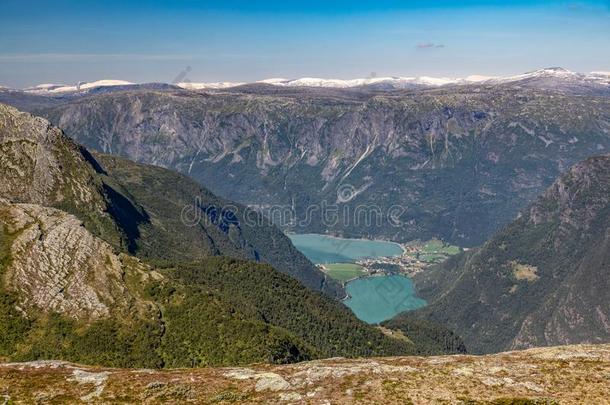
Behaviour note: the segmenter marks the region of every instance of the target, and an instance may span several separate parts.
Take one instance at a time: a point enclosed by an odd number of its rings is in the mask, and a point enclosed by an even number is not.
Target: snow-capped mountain
[[[281,87],[309,87],[347,89],[352,88],[367,88],[381,90],[408,89],[417,88],[431,88],[454,85],[488,84],[492,85],[511,84],[547,89],[563,89],[582,88],[594,90],[600,88],[605,92],[610,91],[610,71],[597,71],[586,74],[573,72],[562,68],[555,67],[542,69],[518,75],[502,77],[494,76],[471,75],[463,78],[421,76],[417,77],[378,77],[351,79],[332,79],[309,77],[295,79],[271,78],[258,81],[254,84],[263,84]],[[74,85],[42,84],[24,89],[25,92],[39,94],[61,94],[82,92],[97,88],[130,85],[135,84],[122,80],[100,80],[92,82],[84,82]],[[250,83],[226,81],[226,82],[178,82],[176,86],[189,90],[220,90],[245,85]]]
[[[553,81],[558,80],[596,84],[610,84],[610,72],[594,72],[587,74],[572,72],[562,68],[545,68],[523,74],[503,77],[495,76],[472,75],[462,78],[436,77],[427,76],[411,77],[379,77],[350,79],[346,80],[309,77],[294,79],[274,78],[257,81],[256,83],[287,87],[314,87],[337,88],[351,88],[366,87],[396,89],[402,89],[420,87],[439,87],[449,85],[462,85],[487,83],[492,84],[514,83],[524,81],[549,80]],[[221,82],[219,83],[179,83],[178,86],[189,89],[220,89],[234,87],[246,83]]]
[[[583,75],[579,73],[573,72],[563,68],[559,67],[548,68],[540,69],[522,74],[512,76],[497,78],[497,81],[504,82],[516,81],[533,78],[562,78],[567,79],[572,78],[576,78]]]
[[[24,89],[24,91],[34,93],[65,93],[89,90],[90,89],[100,87],[105,87],[129,85],[135,84],[130,82],[122,80],[109,80],[100,80],[92,82],[80,82],[75,85],[55,84],[42,84],[32,87]]]
[[[221,89],[234,87],[246,84],[248,83],[243,82],[213,82],[207,83],[185,82],[182,82],[175,84],[179,87],[190,90],[213,89]]]
[[[381,77],[354,79],[349,80],[314,78],[302,78],[294,80],[277,79],[260,81],[260,82],[282,86],[328,87],[341,88],[347,88],[367,86],[385,85],[389,85],[396,88],[406,88],[419,85],[422,86],[441,86],[449,84],[464,83],[473,83],[491,79],[490,77],[478,76],[470,76],[464,79],[460,79],[441,77],[441,78],[425,76],[419,77]]]
[[[550,68],[541,69],[519,75],[504,77],[495,79],[496,82],[504,83],[535,79],[558,79],[578,81],[590,81],[590,82],[610,79],[608,72],[593,72],[586,74],[574,72],[558,67]]]

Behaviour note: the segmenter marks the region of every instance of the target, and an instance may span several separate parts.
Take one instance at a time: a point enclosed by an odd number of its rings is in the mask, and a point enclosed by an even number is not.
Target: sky
[[[472,74],[491,75],[517,74],[541,68],[559,66],[578,72],[610,71],[610,1],[397,1],[387,0],[367,1],[345,0],[275,1],[196,1],[182,0],[145,2],[128,0],[89,1],[58,0],[54,1],[0,0],[0,85],[19,88],[45,83],[69,84],[102,79],[120,79],[135,82],[173,82],[178,79],[195,82],[238,81],[248,82],[275,77],[291,78],[316,77],[348,79],[375,76],[417,76],[464,77]]]

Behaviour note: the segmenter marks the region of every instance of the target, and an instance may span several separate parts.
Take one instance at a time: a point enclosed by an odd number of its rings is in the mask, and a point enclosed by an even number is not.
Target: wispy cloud
[[[421,42],[423,43],[418,43],[416,46],[417,49],[424,49],[439,48],[443,48],[446,46],[443,44],[436,44],[432,42]]]

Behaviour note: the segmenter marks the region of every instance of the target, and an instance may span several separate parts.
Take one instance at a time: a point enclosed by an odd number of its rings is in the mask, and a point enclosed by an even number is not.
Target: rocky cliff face
[[[414,314],[438,321],[453,329],[464,338],[469,351],[484,352],[526,347],[587,342],[606,342],[610,340],[610,302],[606,296],[610,285],[610,154],[588,159],[574,166],[563,175],[515,221],[503,229],[477,250],[451,260],[428,273],[418,276],[416,283],[420,292],[430,300],[430,306]]]
[[[610,99],[601,95],[544,90],[524,83],[512,85],[477,85],[423,90],[382,92],[300,89],[238,88],[226,92],[206,93],[168,90],[163,92],[135,90],[88,96],[59,101],[55,107],[40,108],[36,111],[64,129],[69,136],[98,151],[126,156],[134,160],[172,168],[190,176],[220,195],[261,209],[280,204],[294,221],[284,220],[284,227],[300,231],[331,231],[348,235],[391,238],[401,240],[437,236],[461,245],[478,245],[501,226],[513,220],[519,209],[550,185],[560,173],[579,160],[610,149]],[[365,206],[378,213],[382,225],[372,227],[362,221],[329,221],[310,207],[325,204],[345,209],[353,219],[356,207]]]
[[[14,236],[9,251],[11,261],[4,271],[4,282],[10,286],[9,290],[17,293],[20,299],[18,306],[22,311],[27,313],[28,309],[65,314],[77,318],[90,318],[94,319],[110,315],[111,309],[124,309],[131,298],[122,281],[124,271],[121,261],[108,244],[90,234],[75,217],[58,210],[31,204],[12,204],[2,199],[0,203],[0,217],[7,233]]]
[[[61,131],[45,120],[0,104],[0,174],[2,178],[0,185],[0,196],[15,202],[19,202],[59,207],[74,213],[82,219],[92,231],[102,234],[107,238],[112,239],[112,234],[106,230],[113,227],[111,216],[107,214],[108,206],[102,191],[102,183],[97,176],[93,166],[86,160],[88,155],[80,147],[63,135]],[[119,243],[116,239],[110,243]]]

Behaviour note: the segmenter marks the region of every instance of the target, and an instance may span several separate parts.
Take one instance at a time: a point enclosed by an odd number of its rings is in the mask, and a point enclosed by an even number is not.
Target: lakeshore
[[[401,312],[416,309],[426,305],[426,301],[416,296],[414,285],[410,278],[430,266],[460,252],[459,247],[447,245],[437,239],[426,242],[415,241],[402,244],[380,240],[350,239],[322,234],[308,234],[296,235],[288,235],[296,247],[330,277],[342,283],[346,287],[347,297],[342,301],[363,321],[374,324],[389,319]]]

